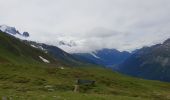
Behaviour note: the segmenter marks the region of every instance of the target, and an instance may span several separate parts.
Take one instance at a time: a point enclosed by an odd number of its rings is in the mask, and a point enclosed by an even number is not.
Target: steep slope
[[[130,75],[136,76],[148,79],[160,80],[165,81],[170,81],[170,39],[169,39],[162,44],[158,44],[150,47],[145,47],[139,50],[131,56],[123,63],[119,66],[119,71],[124,73]]]
[[[14,37],[10,35],[0,31],[0,58],[1,62],[7,61],[9,62],[16,63],[20,62],[21,63],[25,63],[29,64],[34,63],[46,63],[43,61],[49,61],[50,64],[57,64],[61,63],[59,62],[55,59],[47,54],[46,54],[40,50],[37,49],[32,47],[29,45],[25,43],[21,40]]]
[[[103,50],[99,50],[95,52],[89,53],[81,53],[73,54],[74,56],[82,60],[83,61],[85,61],[91,63],[100,65],[108,67],[113,67],[113,66],[121,63],[127,58],[131,55],[130,53],[125,51],[123,52],[121,52],[115,49],[101,49]]]
[[[85,62],[84,62],[68,53],[59,48],[55,46],[49,45],[42,43],[38,43],[31,41],[25,41],[25,42],[30,44],[32,47],[37,48],[47,53],[48,53],[55,58],[68,65],[77,66],[84,65],[82,66],[87,65],[89,64]]]

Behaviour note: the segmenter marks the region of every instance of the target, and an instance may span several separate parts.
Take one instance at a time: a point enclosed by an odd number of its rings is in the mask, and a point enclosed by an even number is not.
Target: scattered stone
[[[52,88],[54,86],[49,85],[47,85],[43,87],[47,88]]]
[[[62,68],[62,70],[66,68],[62,67],[60,67],[61,70]]]
[[[51,92],[55,90],[53,89],[48,89],[48,91],[52,91]]]

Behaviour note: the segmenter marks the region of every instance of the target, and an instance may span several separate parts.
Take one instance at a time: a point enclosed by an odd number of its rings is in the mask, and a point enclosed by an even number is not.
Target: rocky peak
[[[15,27],[11,27],[6,25],[0,25],[0,29],[1,31],[9,34],[14,36],[19,35],[17,36],[29,37],[29,33],[27,32],[20,33]]]

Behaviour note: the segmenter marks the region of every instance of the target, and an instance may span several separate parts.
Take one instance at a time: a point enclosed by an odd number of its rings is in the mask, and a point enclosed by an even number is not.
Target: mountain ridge
[[[170,74],[169,76],[170,70],[170,39],[167,39],[166,41],[161,44],[157,44],[150,47],[145,47],[141,49],[140,49],[132,55],[124,62],[118,66],[118,71],[129,75],[140,77],[148,79],[158,80],[165,81],[170,81]]]
[[[18,36],[25,37],[26,38],[30,36],[28,32],[26,32],[20,33],[15,27],[11,27],[6,25],[0,25],[0,30],[3,32],[7,33],[16,37],[20,37]]]
[[[98,50],[94,52],[90,53],[77,53],[73,54],[74,56],[78,58],[86,61],[92,63],[100,65],[107,67],[113,67],[113,66],[121,63],[122,62],[131,55],[131,53],[124,51],[121,52],[115,49],[105,49],[107,48],[99,50]]]
[[[25,42],[32,46],[33,47],[41,50],[45,52],[46,53],[48,53],[55,58],[60,60],[61,62],[66,63],[70,65],[77,66],[83,65],[83,66],[91,64],[91,63],[86,62],[79,59],[75,57],[71,54],[68,53],[56,46],[50,45],[43,43],[39,43],[31,41],[23,41]]]

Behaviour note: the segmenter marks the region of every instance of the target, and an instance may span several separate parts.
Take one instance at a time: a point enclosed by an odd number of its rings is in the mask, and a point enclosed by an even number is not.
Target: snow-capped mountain
[[[16,37],[21,38],[25,37],[29,37],[29,33],[27,32],[20,33],[15,27],[11,27],[6,25],[0,25],[0,29],[1,31],[9,34]]]
[[[72,40],[68,41],[60,40],[58,42],[57,40],[57,44],[56,42],[57,46],[64,46],[73,47],[78,45]]]
[[[31,40],[31,39],[27,37],[30,37],[30,34],[28,32],[24,32],[22,33],[19,31],[14,27],[9,26],[5,25],[0,25],[0,31],[7,33],[13,36],[22,40]],[[63,49],[63,47],[72,47],[77,46],[77,43],[75,41],[71,40],[66,40],[68,41],[60,39],[56,39],[55,42],[55,46],[59,47]],[[53,44],[51,43],[46,43],[49,44]],[[35,41],[34,39],[33,41]]]

